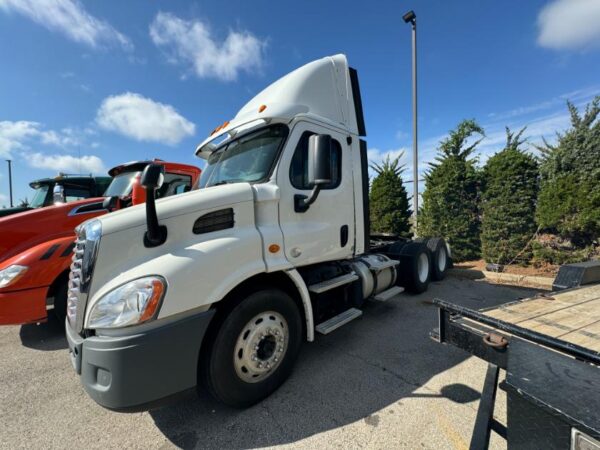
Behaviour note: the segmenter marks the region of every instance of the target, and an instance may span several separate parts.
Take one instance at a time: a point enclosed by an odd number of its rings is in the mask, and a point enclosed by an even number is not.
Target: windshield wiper
[[[222,180],[207,187],[217,186],[227,184],[231,184],[244,181],[246,180],[238,179],[233,179],[229,180]]]

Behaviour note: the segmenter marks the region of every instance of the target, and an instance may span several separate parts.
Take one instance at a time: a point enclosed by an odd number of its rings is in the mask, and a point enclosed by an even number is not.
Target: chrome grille
[[[72,257],[71,272],[69,278],[67,302],[67,313],[70,325],[79,333],[83,330],[84,315],[88,299],[93,272],[101,236],[101,221],[94,219],[77,227],[76,232],[76,239]]]
[[[81,289],[82,271],[83,259],[85,247],[85,237],[78,234],[73,251],[72,262],[70,269],[67,300],[67,316],[72,326],[76,325],[77,312],[82,294]]]

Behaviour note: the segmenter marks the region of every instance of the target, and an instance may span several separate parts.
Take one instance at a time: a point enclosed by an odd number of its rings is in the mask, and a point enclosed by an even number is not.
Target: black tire
[[[440,281],[444,279],[447,271],[450,267],[451,264],[447,246],[443,238],[435,237],[427,240],[427,246],[432,254],[431,275],[431,279],[435,281]]]
[[[60,324],[64,323],[66,316],[67,301],[68,287],[68,278],[65,280],[60,280],[57,285],[54,292],[54,304],[53,313],[56,318]]]
[[[416,242],[411,242],[402,247],[399,257],[400,261],[397,284],[403,287],[410,293],[418,294],[426,291],[428,287],[430,279],[431,255],[427,247],[424,243]]]
[[[201,360],[199,371],[206,388],[213,397],[228,405],[241,408],[251,406],[273,393],[290,375],[299,352],[302,340],[302,320],[298,307],[292,298],[283,291],[276,289],[266,289],[249,295],[238,303],[223,319],[214,335],[214,340]],[[275,368],[259,376],[258,381],[249,382],[238,375],[239,363],[233,359],[242,357],[238,349],[240,339],[255,336],[244,329],[257,325],[252,322],[255,317],[269,312],[274,312],[286,320],[288,337],[287,344]],[[260,338],[259,344],[272,338],[279,339],[273,335]],[[280,355],[275,355],[279,344],[275,342],[275,347],[270,354],[272,358]],[[259,355],[259,362],[263,361],[259,349],[252,355]],[[247,377],[253,376],[246,368]],[[252,370],[258,370],[253,365]]]

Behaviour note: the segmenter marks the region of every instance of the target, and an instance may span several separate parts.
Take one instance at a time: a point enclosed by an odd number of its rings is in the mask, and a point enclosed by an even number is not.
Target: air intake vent
[[[226,229],[234,227],[234,215],[232,207],[226,209],[220,210],[209,213],[202,216],[195,221],[193,228],[193,232],[196,234],[200,234],[212,232]]]

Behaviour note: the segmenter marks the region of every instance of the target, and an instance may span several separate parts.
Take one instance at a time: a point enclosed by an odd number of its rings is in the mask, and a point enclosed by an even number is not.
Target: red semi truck
[[[156,194],[157,199],[189,191],[197,186],[201,171],[194,166],[155,160],[125,163],[108,171],[113,178],[103,197],[90,198],[19,213],[0,219],[0,325],[45,322],[48,317],[48,310],[52,310],[60,320],[64,320],[66,309],[67,288],[76,226],[89,219],[119,209],[144,203],[146,198],[146,191],[139,184],[141,171],[149,164],[158,164],[164,167],[164,184]]]

